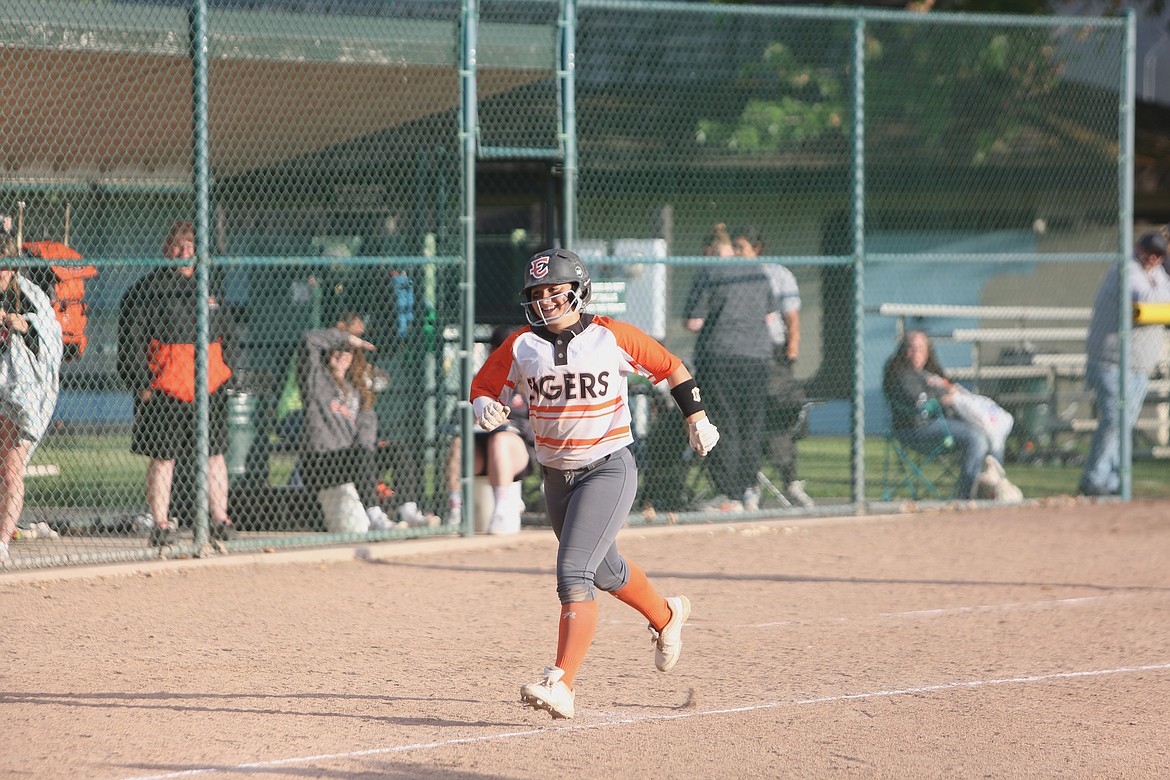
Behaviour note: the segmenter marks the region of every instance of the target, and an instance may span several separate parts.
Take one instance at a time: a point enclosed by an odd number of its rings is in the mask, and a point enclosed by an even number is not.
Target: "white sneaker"
[[[759,510],[760,506],[760,492],[758,488],[754,487],[750,487],[743,492],[742,502],[744,511],[751,512],[755,512]]]
[[[461,502],[457,503],[453,501],[448,503],[449,505],[446,520],[447,525],[462,525],[462,506]]]
[[[544,668],[544,677],[540,682],[526,684],[521,687],[521,702],[535,709],[547,710],[553,718],[570,719],[574,717],[574,693],[561,679],[564,674],[563,670],[553,665]]]
[[[521,530],[521,505],[501,505],[497,504],[488,524],[487,534],[499,535],[517,533]]]
[[[691,604],[688,598],[684,596],[668,597],[666,601],[671,610],[671,618],[661,632],[656,631],[652,625],[648,626],[652,634],[656,650],[655,655],[655,664],[657,669],[664,672],[669,671],[676,664],[681,653],[682,642],[681,637],[682,627],[688,619],[691,611]]]
[[[10,564],[11,560],[8,543],[4,542],[0,542],[0,566],[5,566]]]
[[[437,515],[425,513],[419,509],[416,502],[407,502],[398,508],[397,515],[400,519],[394,527],[401,528],[422,528],[427,527],[434,528],[443,525],[443,520]]]
[[[373,506],[366,509],[369,520],[369,531],[379,531],[394,528],[395,524],[391,521],[380,506]]]
[[[811,508],[815,506],[813,499],[804,491],[805,480],[794,480],[788,484],[785,494],[791,502],[804,508]]]

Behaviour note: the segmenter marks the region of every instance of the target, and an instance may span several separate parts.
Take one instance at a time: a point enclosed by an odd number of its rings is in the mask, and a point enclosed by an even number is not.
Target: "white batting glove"
[[[688,424],[689,442],[692,449],[700,456],[705,456],[715,447],[720,437],[717,427],[712,424],[708,418],[704,417]]]
[[[473,401],[476,423],[482,430],[489,432],[503,424],[508,418],[510,411],[509,407],[503,405],[496,400],[483,396],[478,396]]]

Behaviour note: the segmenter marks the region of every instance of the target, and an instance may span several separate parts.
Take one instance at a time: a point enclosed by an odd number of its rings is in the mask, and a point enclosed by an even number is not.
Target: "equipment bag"
[[[31,268],[28,277],[43,289],[50,298],[62,331],[65,361],[76,360],[82,356],[88,344],[86,329],[88,322],[88,310],[85,301],[85,280],[95,277],[98,273],[96,267],[89,265],[50,265],[46,268]],[[46,240],[26,243],[22,246],[27,256],[47,261],[60,260],[81,260],[84,256],[62,242]]]

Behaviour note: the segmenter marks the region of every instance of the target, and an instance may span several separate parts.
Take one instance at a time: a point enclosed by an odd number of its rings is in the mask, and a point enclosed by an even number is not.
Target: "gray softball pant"
[[[626,562],[617,550],[616,538],[630,512],[637,490],[637,470],[633,456],[627,447],[581,469],[565,471],[544,467],[545,498],[548,515],[559,542],[557,561],[557,591],[561,604],[596,600],[595,587],[611,593],[625,587],[629,574]]]

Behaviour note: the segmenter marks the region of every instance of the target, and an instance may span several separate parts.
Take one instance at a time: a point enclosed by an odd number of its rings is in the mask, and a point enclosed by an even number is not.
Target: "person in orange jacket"
[[[197,282],[194,275],[195,232],[191,222],[174,222],[163,246],[163,254],[175,264],[154,269],[136,282],[124,295],[120,304],[117,365],[120,379],[134,395],[135,412],[130,451],[150,458],[146,481],[146,497],[153,523],[149,545],[162,547],[174,542],[175,525],[169,518],[172,481],[177,458],[193,458],[197,427],[195,397],[195,346],[193,342],[199,306]],[[209,436],[208,485],[212,538],[229,541],[239,536],[227,514],[228,481],[224,455],[227,446],[226,383],[232,374],[229,363],[232,327],[229,318],[214,293],[207,299],[209,328],[208,343]]]

